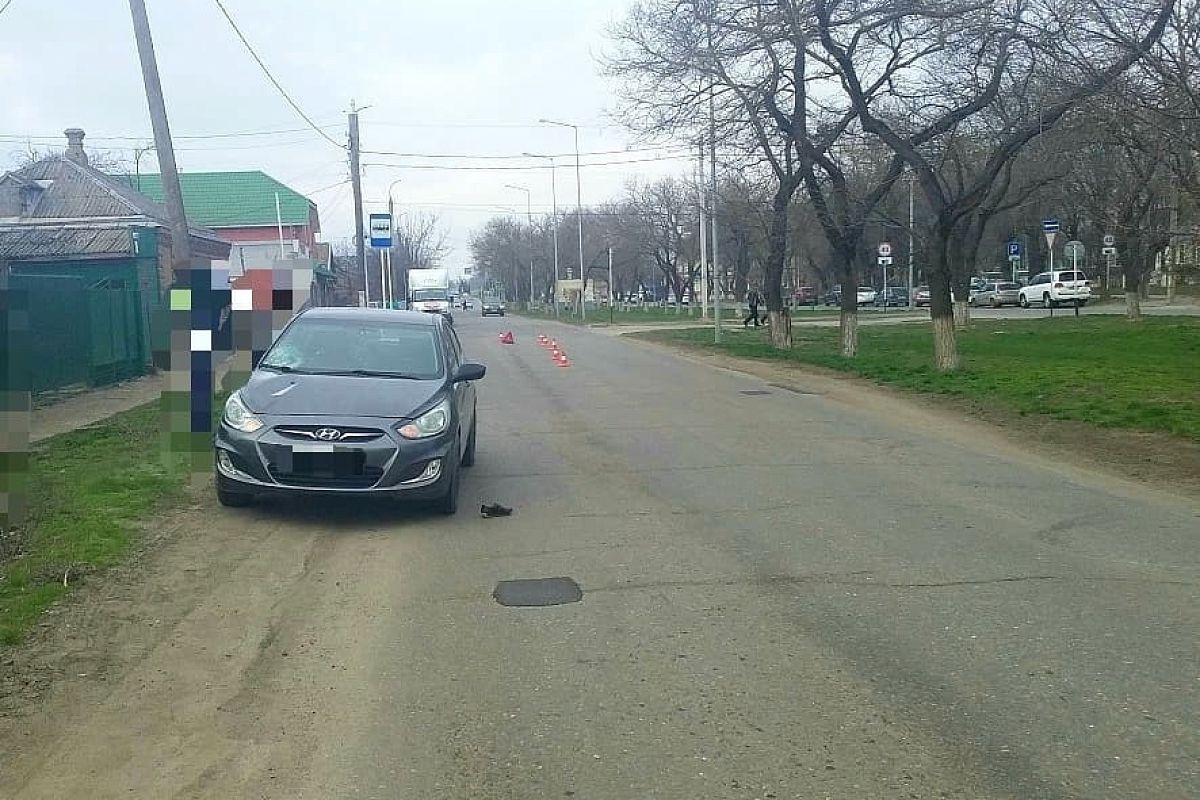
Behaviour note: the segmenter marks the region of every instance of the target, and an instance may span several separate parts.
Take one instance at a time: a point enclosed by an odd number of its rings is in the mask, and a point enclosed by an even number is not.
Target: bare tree
[[[1045,132],[1081,101],[1101,91],[1145,55],[1162,34],[1171,16],[1172,0],[1150,6],[1133,0],[1051,0],[1039,4],[922,0],[813,0],[820,45],[864,131],[878,138],[915,172],[934,219],[930,277],[936,367],[946,371],[959,367],[950,294],[953,242],[973,213],[986,204],[1000,175],[1027,144]],[[948,182],[943,167],[957,137],[965,133],[987,150],[981,166],[957,185]],[[989,108],[1009,121],[997,131],[971,126]]]

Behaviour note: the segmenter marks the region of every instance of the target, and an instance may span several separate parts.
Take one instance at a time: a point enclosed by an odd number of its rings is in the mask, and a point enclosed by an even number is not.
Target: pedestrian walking
[[[756,328],[760,326],[759,306],[761,301],[761,297],[756,289],[751,289],[747,295],[747,301],[749,309],[749,314],[743,321],[743,327],[747,327],[752,320]]]

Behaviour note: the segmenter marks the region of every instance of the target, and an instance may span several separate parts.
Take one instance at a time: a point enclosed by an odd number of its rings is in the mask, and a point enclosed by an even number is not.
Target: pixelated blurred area
[[[29,323],[27,293],[8,288],[8,267],[0,261],[0,330],[3,334],[0,350],[0,535],[24,520],[28,478],[32,398],[28,354]],[[0,558],[4,557],[5,542],[0,540]]]

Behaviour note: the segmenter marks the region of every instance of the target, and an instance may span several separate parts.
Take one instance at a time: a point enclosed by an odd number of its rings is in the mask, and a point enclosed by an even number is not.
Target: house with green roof
[[[261,171],[243,171],[181,173],[179,177],[185,210],[190,222],[218,232],[221,237],[232,244],[247,243],[272,245],[278,254],[281,240],[288,255],[296,257],[311,257],[320,228],[317,206],[307,197]],[[155,174],[125,176],[134,189],[159,202],[163,201],[162,176]]]
[[[179,175],[185,211],[190,222],[215,232],[218,237],[232,245],[228,266],[232,284],[239,286],[237,279],[251,271],[276,269],[279,261],[296,260],[297,267],[311,268],[314,276],[312,300],[323,305],[332,289],[334,277],[328,248],[320,247],[317,238],[320,228],[317,206],[310,199],[260,170],[214,172],[186,172]],[[132,188],[157,201],[163,201],[162,177],[157,174],[123,175]]]

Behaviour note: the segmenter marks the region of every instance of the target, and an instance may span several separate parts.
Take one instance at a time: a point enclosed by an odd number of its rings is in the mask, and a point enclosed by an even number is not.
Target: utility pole
[[[357,267],[364,280],[364,295],[369,301],[369,281],[366,266],[365,244],[363,234],[364,227],[360,159],[360,145],[358,112],[352,99],[348,119],[350,168],[354,205],[355,231],[354,235]]]
[[[718,252],[718,231],[716,217],[717,201],[717,171],[716,148],[715,103],[715,86],[710,79],[708,110],[709,156],[710,177],[709,196],[711,204],[709,219],[711,234],[711,261],[714,278],[714,343],[720,343],[722,330],[721,309],[721,279],[722,273]],[[711,17],[706,22],[707,38],[709,57],[715,61]]]
[[[701,267],[701,279],[700,283],[701,295],[701,320],[706,320],[708,316],[708,275],[712,273],[708,263],[707,250],[706,216],[705,212],[706,196],[704,185],[705,175],[704,143],[700,140],[698,150],[699,155],[697,176],[698,206],[699,210],[698,221],[699,254]]]
[[[1166,272],[1167,282],[1166,302],[1168,306],[1174,305],[1176,290],[1176,278],[1179,261],[1179,252],[1178,239],[1176,233],[1179,229],[1179,191],[1177,187],[1175,193],[1170,215],[1170,232],[1168,257],[1166,261],[1167,268]]]
[[[910,171],[908,178],[909,198],[908,243],[908,300],[910,309],[915,308],[914,285],[915,263],[914,203],[914,195],[915,173]],[[885,299],[885,311],[886,309],[886,297]]]
[[[170,223],[173,283],[178,283],[192,266],[189,229],[184,208],[178,173],[153,43],[144,0],[129,0],[134,29],[159,165],[165,203]]]
[[[613,268],[613,249],[611,245],[607,247],[608,263],[608,300],[610,321],[610,325],[613,324],[614,311],[613,313],[614,299]]]

